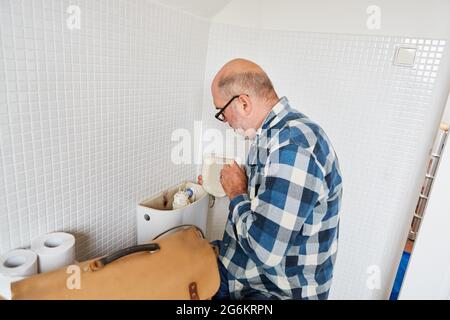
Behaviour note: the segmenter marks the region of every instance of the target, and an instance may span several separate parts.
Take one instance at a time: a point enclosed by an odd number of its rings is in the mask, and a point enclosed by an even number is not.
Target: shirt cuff
[[[236,209],[240,209],[236,207],[238,207],[242,204],[250,202],[250,198],[249,198],[248,194],[242,194],[235,197],[231,200],[229,205],[229,209],[233,216],[234,216],[234,210]]]

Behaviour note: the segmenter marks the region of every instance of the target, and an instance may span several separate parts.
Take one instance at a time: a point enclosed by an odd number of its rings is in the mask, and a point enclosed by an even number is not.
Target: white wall
[[[442,121],[443,122],[450,125],[450,93],[449,96],[448,95],[446,106],[443,114]]]
[[[171,132],[179,127],[192,130],[194,119],[200,117],[209,22],[204,19],[170,9],[145,0],[122,0],[20,1],[0,1],[0,254],[14,248],[27,247],[32,239],[38,235],[54,231],[74,232],[77,242],[77,258],[81,260],[108,253],[136,243],[135,208],[139,201],[181,181],[194,178],[196,168],[192,165],[173,165],[170,156]],[[69,14],[65,11],[70,5],[79,5],[81,12],[81,29],[68,30],[66,24]]]

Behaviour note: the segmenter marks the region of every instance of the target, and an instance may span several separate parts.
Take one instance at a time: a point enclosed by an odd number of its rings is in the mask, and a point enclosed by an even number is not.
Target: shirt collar
[[[256,132],[257,136],[259,136],[265,131],[271,128],[276,125],[279,121],[281,121],[288,112],[289,104],[287,97],[283,96],[272,109],[266,117],[261,126]]]

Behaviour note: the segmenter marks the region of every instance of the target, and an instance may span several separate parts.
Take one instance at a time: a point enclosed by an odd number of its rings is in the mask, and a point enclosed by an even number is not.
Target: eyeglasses
[[[241,95],[235,95],[221,108],[220,109],[215,115],[215,118],[219,120],[220,121],[224,122],[225,121],[225,117],[223,113],[224,113],[225,109],[231,104],[233,100],[239,97]],[[245,94],[243,95],[247,95],[247,96],[249,95]]]

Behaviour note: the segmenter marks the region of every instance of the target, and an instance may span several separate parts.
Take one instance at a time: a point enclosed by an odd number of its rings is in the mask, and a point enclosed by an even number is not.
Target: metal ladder
[[[408,237],[408,239],[413,241],[415,240],[420,227],[421,222],[423,218],[427,203],[435,176],[439,165],[440,159],[448,137],[449,125],[442,123],[440,126],[439,131],[435,139],[431,152],[430,156],[427,170],[416,207]]]

